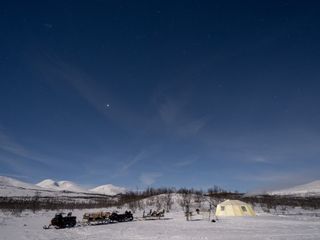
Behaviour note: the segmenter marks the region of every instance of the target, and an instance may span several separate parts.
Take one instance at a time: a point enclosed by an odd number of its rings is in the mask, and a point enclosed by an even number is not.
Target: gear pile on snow
[[[143,219],[148,220],[153,220],[160,219],[160,218],[164,217],[165,210],[163,209],[162,211],[158,210],[159,211],[153,211],[152,209],[148,212],[150,213],[145,214],[147,213],[143,212]]]
[[[107,212],[101,211],[100,212],[96,212],[86,213],[83,215],[83,223],[92,224],[102,224],[110,222],[110,221],[109,217],[111,216],[111,212]]]
[[[105,224],[113,222],[124,222],[133,221],[134,217],[131,211],[125,211],[125,213],[121,214],[114,212],[113,213],[100,211],[101,212],[97,212],[85,213],[83,216],[83,220],[77,224],[76,217],[77,216],[72,216],[71,212],[67,214],[67,216],[66,217],[64,213],[57,213],[48,226],[44,226],[43,228],[45,229],[49,229],[53,227],[57,229],[68,228],[78,226],[82,226],[94,224]]]

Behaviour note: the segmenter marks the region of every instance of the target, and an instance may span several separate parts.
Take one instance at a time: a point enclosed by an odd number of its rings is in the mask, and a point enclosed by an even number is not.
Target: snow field
[[[268,215],[253,217],[245,217],[221,218],[215,223],[199,218],[193,221],[186,222],[183,212],[166,213],[166,220],[135,221],[124,223],[118,223],[103,225],[78,227],[76,228],[55,230],[57,229],[43,230],[42,226],[47,224],[56,212],[41,212],[35,213],[25,212],[19,217],[0,213],[0,240],[12,240],[39,239],[43,240],[62,239],[66,240],[73,239],[81,240],[88,239],[102,239],[127,240],[157,239],[161,240],[170,239],[184,239],[188,240],[195,239],[252,239],[294,239],[298,240],[311,239],[319,239],[320,233],[320,219],[316,217],[294,216],[285,217]],[[79,221],[82,219],[82,215],[86,210],[76,210],[74,213]],[[142,214],[139,213],[134,215],[139,218]],[[97,211],[92,209],[86,211]]]

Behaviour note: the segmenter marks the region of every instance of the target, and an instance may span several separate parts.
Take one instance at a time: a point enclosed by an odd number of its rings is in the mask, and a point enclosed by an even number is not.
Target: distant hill
[[[36,185],[40,187],[58,191],[64,191],[81,192],[87,192],[87,190],[70,181],[61,181],[57,182],[53,180],[49,179],[47,179],[42,181],[37,184]]]
[[[274,191],[267,192],[269,193],[267,194],[274,195],[283,195],[281,196],[288,195],[292,195],[306,197],[316,196],[320,196],[320,180],[318,180],[306,184],[300,185],[293,187],[285,189]]]
[[[20,181],[9,177],[1,176],[0,177],[0,186],[15,187],[19,188],[32,189],[41,189],[40,187],[36,186],[33,184]]]
[[[105,185],[99,186],[95,188],[89,190],[96,193],[98,193],[113,196],[118,194],[125,193],[126,191],[126,189],[122,187],[118,187],[111,184],[107,184]]]
[[[26,183],[15,179],[3,176],[0,176],[0,196],[3,197],[22,196],[33,196],[35,195],[37,191],[41,191],[43,189],[42,188],[30,183]]]
[[[113,196],[121,193],[125,193],[126,189],[122,187],[115,186],[111,184],[104,185],[96,187],[90,190],[84,188],[70,181],[55,181],[51,179],[47,179],[40,182],[36,184],[28,183],[8,177],[0,176],[0,197],[31,197],[37,195],[43,197],[76,197],[91,196],[95,197],[104,195]]]

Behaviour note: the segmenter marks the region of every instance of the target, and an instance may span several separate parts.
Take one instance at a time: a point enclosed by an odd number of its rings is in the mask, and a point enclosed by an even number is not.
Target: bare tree
[[[183,209],[185,213],[186,219],[188,222],[191,214],[190,209],[191,200],[192,198],[192,194],[193,190],[185,189],[180,189],[179,192],[181,194],[181,198],[179,202],[180,205]]]
[[[127,204],[127,205],[130,210],[131,210],[134,214],[139,207],[139,201],[132,201]]]
[[[157,211],[161,210],[163,208],[164,202],[162,196],[157,196],[155,200],[155,204]]]
[[[200,191],[196,191],[194,196],[194,200],[197,205],[197,208],[201,209],[203,201],[204,201],[204,195],[202,190],[198,190]]]
[[[217,191],[211,191],[209,188],[208,193],[208,197],[207,199],[209,203],[209,220],[210,222],[211,214],[211,213],[215,212],[217,206],[219,202],[219,200],[216,196]]]
[[[164,199],[166,210],[166,212],[169,212],[171,210],[173,203],[172,194],[171,192],[167,192],[169,193],[165,194]]]

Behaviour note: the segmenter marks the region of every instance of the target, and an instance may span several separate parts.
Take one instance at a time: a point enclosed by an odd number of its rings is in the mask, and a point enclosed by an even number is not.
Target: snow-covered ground
[[[51,211],[42,211],[35,213],[26,211],[20,214],[12,215],[9,213],[0,211],[0,240],[23,240],[30,239],[34,240],[38,239],[44,240],[61,239],[65,240],[74,239],[78,240],[89,239],[111,239],[120,240],[130,239],[140,240],[144,239],[148,240],[155,239],[181,239],[185,240],[194,239],[235,239],[239,240],[262,239],[288,239],[292,240],[311,239],[320,239],[320,209],[310,209],[296,208],[285,206],[278,206],[275,208],[265,210],[264,207],[257,204],[254,207],[258,217],[241,217],[221,218],[215,224],[209,221],[207,212],[192,217],[192,221],[186,221],[180,204],[182,195],[176,194],[172,194],[172,212],[166,214],[165,220],[142,221],[137,219],[132,222],[92,226],[85,226],[68,229],[55,230],[57,229],[44,230],[42,225],[48,225],[55,212]],[[24,197],[36,195],[42,197],[48,196],[66,202],[70,199],[79,201],[88,200],[101,196],[105,197],[107,196],[91,193],[57,191],[26,183],[5,177],[0,177],[0,196],[10,197],[14,199],[18,197]],[[147,211],[151,208],[155,209],[159,203],[166,203],[167,194],[147,198],[140,201],[139,205]],[[198,205],[194,196],[191,202],[191,209],[194,213],[196,208],[203,209],[209,209],[209,199],[204,198],[201,208]],[[84,212],[89,212],[103,210],[107,210],[111,211],[116,209],[93,209],[89,210],[75,210],[73,214],[77,216],[79,222],[82,218]],[[103,191],[110,190],[110,185],[104,186],[97,190]],[[308,190],[314,192],[318,183],[311,186]],[[45,182],[48,185],[59,185],[50,180]],[[136,217],[142,217],[141,211],[133,215]],[[123,208],[120,212],[125,212]]]
[[[43,230],[41,226],[48,224],[55,212],[43,212],[35,213],[25,212],[19,217],[4,214],[0,212],[0,240],[12,240],[39,239],[43,240],[52,239],[61,239],[65,240],[72,239],[80,240],[89,239],[133,239],[137,240],[148,239],[181,239],[185,240],[192,239],[251,239],[294,239],[298,240],[307,239],[319,239],[320,233],[320,218],[315,217],[295,216],[279,216],[265,215],[254,217],[237,217],[220,219],[215,223],[209,222],[207,218],[202,219],[198,217],[196,220],[187,222],[184,217],[182,212],[166,213],[166,220],[142,221],[136,220],[132,222],[92,226],[78,227],[70,229],[57,229]],[[79,220],[82,219],[83,210],[73,211]],[[134,215],[140,217],[141,213]]]

